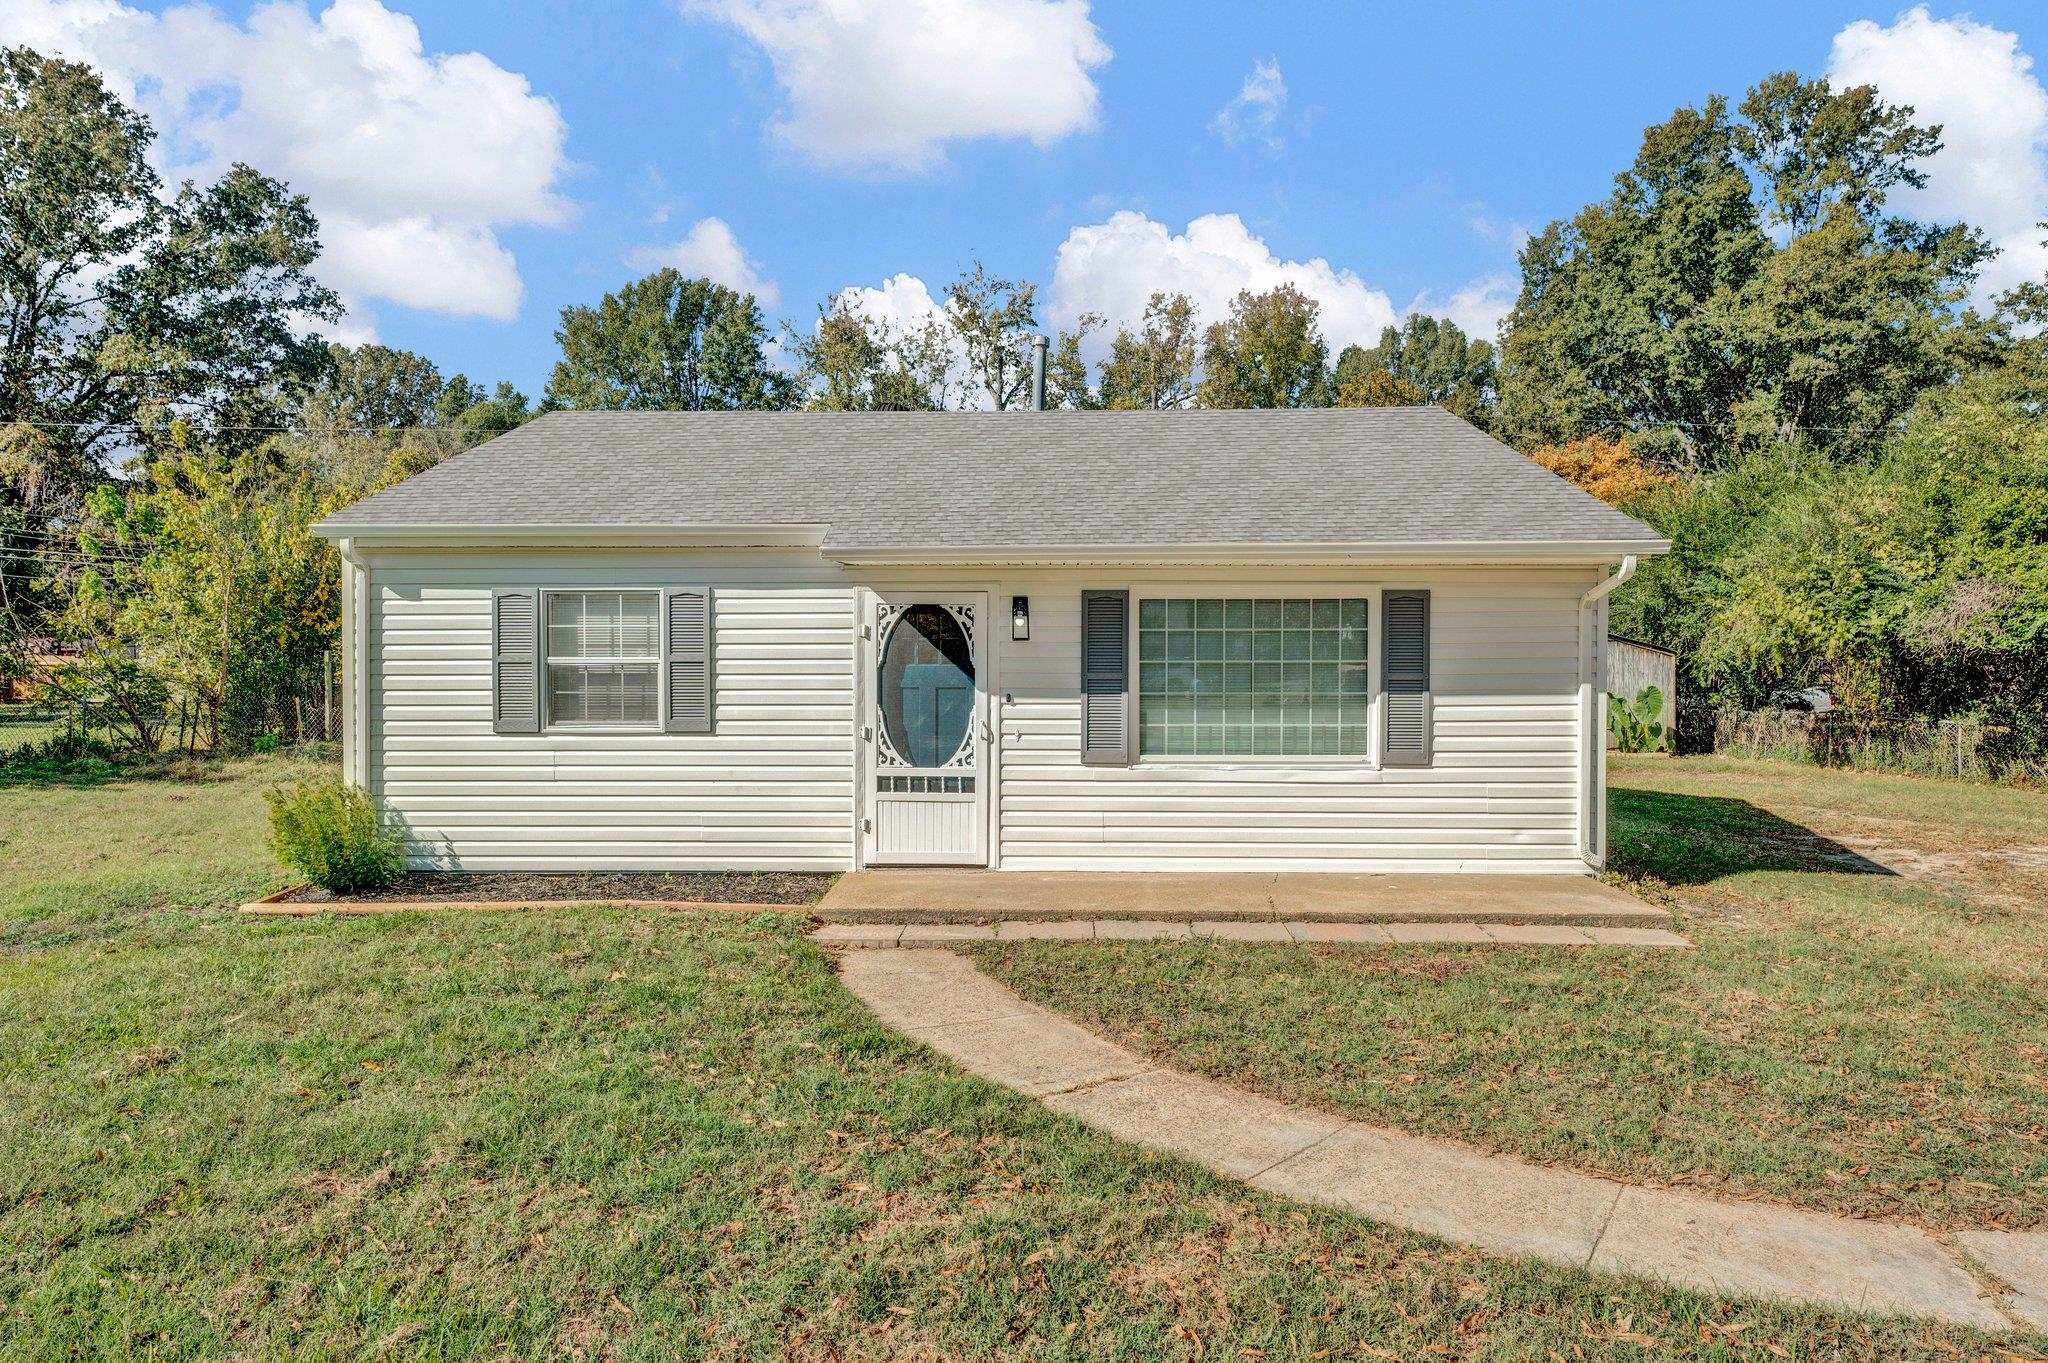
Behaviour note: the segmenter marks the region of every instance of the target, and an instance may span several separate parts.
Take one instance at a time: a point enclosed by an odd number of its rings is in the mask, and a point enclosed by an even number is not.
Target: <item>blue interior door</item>
[[[974,686],[971,672],[950,661],[909,663],[902,668],[898,700],[906,741],[905,758],[916,768],[939,768],[953,757],[967,737],[973,709]]]

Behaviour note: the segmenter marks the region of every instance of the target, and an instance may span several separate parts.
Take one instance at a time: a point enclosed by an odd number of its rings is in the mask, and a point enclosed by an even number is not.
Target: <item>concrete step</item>
[[[1428,874],[1282,873],[1122,873],[888,869],[856,872],[841,877],[813,911],[826,922],[889,924],[986,924],[999,921],[1047,923],[1103,919],[1159,923],[1296,921],[1365,924],[1447,922],[1656,928],[1670,923],[1670,913],[1591,876],[1484,873]]]
[[[1378,923],[1226,920],[1174,922],[1122,918],[1050,921],[1001,920],[993,923],[831,923],[812,932],[812,940],[827,948],[948,949],[980,943],[1020,941],[1163,943],[1214,942],[1355,948],[1423,945],[1664,948],[1690,949],[1692,942],[1665,928],[1612,925],[1516,924],[1462,921]]]
[[[1116,920],[1156,923],[1229,922],[1253,923],[1297,921],[1334,924],[1459,923],[1657,928],[1669,925],[1670,912],[1646,903],[1633,906],[1576,905],[1560,906],[1503,904],[1494,908],[1370,905],[1350,906],[1269,907],[1197,903],[1181,908],[1118,905],[1114,911]],[[1049,923],[1093,920],[1102,916],[1099,909],[1011,903],[984,908],[953,905],[936,907],[835,905],[826,902],[814,910],[820,919],[834,923],[890,925],[991,924],[999,921]]]

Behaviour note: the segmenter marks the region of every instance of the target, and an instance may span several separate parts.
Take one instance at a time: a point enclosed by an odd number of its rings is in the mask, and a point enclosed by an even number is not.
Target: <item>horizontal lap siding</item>
[[[1013,587],[1032,594],[1032,642],[1005,648],[1000,686],[1013,697],[1004,712],[999,825],[1002,865],[1011,869],[1501,870],[1582,871],[1576,848],[1578,598],[1595,580],[1592,573],[1532,571],[1514,574],[1406,575],[1386,585],[1432,589],[1433,762],[1429,767],[1372,769],[1312,764],[1144,763],[1128,768],[1084,767],[1080,762],[1079,595],[1065,584]],[[1151,595],[1202,595],[1202,585],[1139,587]],[[1328,594],[1275,581],[1270,594]],[[1096,586],[1122,585],[1108,574]]]
[[[579,869],[844,869],[853,859],[853,590],[816,564],[700,562],[642,554],[609,565],[586,557],[564,559],[392,556],[373,565],[372,762],[380,793],[414,839],[416,864],[478,870]],[[491,588],[510,586],[657,586],[707,584],[714,588],[715,730],[709,736],[658,733],[497,735],[491,726]]]

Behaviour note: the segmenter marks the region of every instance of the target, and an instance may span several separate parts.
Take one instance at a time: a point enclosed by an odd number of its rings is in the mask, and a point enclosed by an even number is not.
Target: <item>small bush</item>
[[[396,831],[383,824],[376,803],[360,789],[338,782],[313,782],[269,791],[273,850],[281,861],[301,872],[312,883],[338,895],[381,888],[393,882],[405,868],[404,842]]]

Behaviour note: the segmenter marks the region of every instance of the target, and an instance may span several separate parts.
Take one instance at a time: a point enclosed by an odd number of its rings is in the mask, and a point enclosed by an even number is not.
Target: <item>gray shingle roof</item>
[[[823,524],[826,552],[1255,545],[1592,542],[1640,545],[1658,535],[1438,407],[1164,412],[784,413],[573,412],[549,414],[330,517],[321,528],[332,535],[374,527],[533,528]]]

